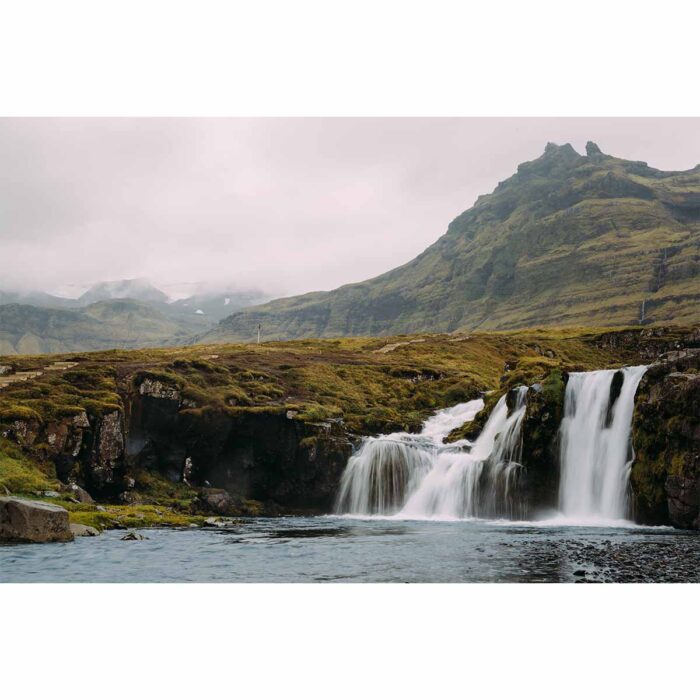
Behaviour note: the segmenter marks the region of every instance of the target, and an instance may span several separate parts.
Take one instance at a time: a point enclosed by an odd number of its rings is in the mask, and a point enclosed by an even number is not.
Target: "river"
[[[5,582],[614,582],[700,581],[700,538],[697,533],[664,528],[650,528],[621,524],[614,526],[577,526],[554,521],[538,523],[474,520],[438,521],[425,520],[365,519],[331,516],[245,519],[225,528],[145,529],[139,532],[149,539],[123,542],[124,531],[108,531],[96,538],[78,538],[75,542],[62,544],[21,544],[0,546],[0,581]]]

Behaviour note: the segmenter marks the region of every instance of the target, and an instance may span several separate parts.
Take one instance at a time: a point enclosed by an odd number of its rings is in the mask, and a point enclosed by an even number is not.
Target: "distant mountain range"
[[[252,341],[260,324],[263,339],[376,335],[482,329],[513,329],[546,325],[618,326],[642,323],[694,323],[700,321],[700,166],[685,172],[663,172],[640,162],[629,161],[603,154],[596,144],[589,142],[582,156],[569,145],[548,144],[541,158],[520,165],[515,173],[451,222],[446,233],[414,260],[373,279],[326,292],[317,292],[273,301],[238,311],[220,322],[219,326],[201,337],[202,342]]]
[[[242,291],[234,292],[202,293],[174,301],[169,305],[171,309],[181,310],[183,314],[192,314],[205,316],[211,321],[218,321],[228,316],[233,312],[248,306],[253,306],[268,301],[270,297],[258,291]]]
[[[250,304],[260,303],[268,298],[262,292],[248,291],[212,292],[170,302],[166,294],[143,279],[97,283],[76,299],[67,299],[39,291],[23,293],[0,291],[0,355],[32,354],[187,344],[232,312]]]
[[[166,304],[170,300],[166,294],[152,285],[148,280],[142,278],[104,282],[100,282],[92,286],[78,298],[78,304],[86,306],[96,302],[117,299],[132,299],[148,303]]]

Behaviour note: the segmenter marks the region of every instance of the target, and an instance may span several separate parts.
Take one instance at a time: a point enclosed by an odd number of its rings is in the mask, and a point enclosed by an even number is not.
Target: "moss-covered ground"
[[[351,431],[369,433],[388,425],[409,426],[420,422],[431,411],[475,396],[481,392],[542,378],[557,367],[582,369],[618,365],[633,353],[604,351],[595,344],[600,333],[583,329],[553,330],[548,329],[508,333],[432,334],[386,338],[350,338],[159,349],[121,350],[54,356],[50,358],[77,361],[79,365],[63,373],[50,373],[0,389],[0,423],[33,417],[46,422],[85,411],[92,416],[118,409],[128,388],[147,376],[178,388],[192,411],[297,410],[299,420],[324,420],[341,417]],[[48,362],[46,356],[23,356],[2,359],[20,371],[40,368]]]

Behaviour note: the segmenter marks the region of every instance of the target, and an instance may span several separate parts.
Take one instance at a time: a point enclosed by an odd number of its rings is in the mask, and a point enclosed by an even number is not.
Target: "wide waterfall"
[[[363,515],[393,515],[410,518],[522,517],[522,508],[517,487],[520,473],[521,427],[526,408],[525,399],[528,387],[519,387],[515,392],[514,404],[509,410],[506,394],[498,401],[478,438],[472,443],[465,440],[449,445],[442,443],[451,430],[474,418],[483,407],[483,401],[479,399],[440,411],[424,423],[421,434],[399,433],[366,439],[357,454],[350,458],[342,479],[336,512]]]
[[[639,383],[647,368],[642,365],[615,370],[570,373],[566,388],[564,417],[560,428],[561,444],[560,452],[561,470],[559,500],[560,510],[568,518],[615,520],[629,517],[629,477],[633,456],[630,436],[635,394]]]

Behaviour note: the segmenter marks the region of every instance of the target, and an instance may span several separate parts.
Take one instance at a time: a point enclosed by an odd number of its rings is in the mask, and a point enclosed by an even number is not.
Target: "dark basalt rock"
[[[157,391],[134,391],[124,398],[128,408],[126,455],[127,468],[154,470],[175,481],[184,480],[194,487],[211,486],[200,494],[197,507],[203,512],[225,515],[238,513],[240,502],[248,499],[268,503],[273,508],[328,512],[332,507],[340,477],[353,448],[342,426],[336,422],[310,423],[297,420],[285,410],[273,408],[261,410],[192,410],[183,405],[168,387],[159,386]]]
[[[195,508],[205,513],[213,513],[224,516],[231,514],[234,505],[232,496],[226,491],[222,489],[203,489],[199,495],[195,504]]]
[[[559,477],[559,426],[562,418],[565,386],[562,374],[555,370],[537,390],[530,390],[527,395],[526,411],[522,426],[522,462],[525,468],[520,483],[523,497],[529,505],[528,511],[532,514],[540,510],[555,508],[558,501]]]
[[[0,435],[10,439],[42,459],[53,463],[58,479],[70,487],[69,496],[81,502],[90,502],[93,494],[98,497],[110,497],[114,495],[123,476],[123,416],[121,411],[115,410],[100,416],[88,416],[85,412],[44,423],[34,419],[16,420],[1,430]]]
[[[673,475],[668,476],[665,484],[670,518],[673,523],[679,527],[691,529],[696,529],[700,528],[698,517],[700,502],[700,492],[697,474],[688,477]]]
[[[700,348],[670,352],[649,368],[638,389],[633,424],[633,442],[636,454],[631,473],[631,485],[636,518],[639,522],[654,524],[670,524],[681,528],[700,529],[700,373]]]
[[[123,463],[124,447],[124,421],[121,411],[114,411],[104,415],[98,423],[95,438],[92,445],[88,468],[88,483],[99,492],[116,485],[121,475],[121,468]]]
[[[606,414],[605,426],[609,428],[612,423],[613,415],[613,411],[616,402],[621,392],[624,381],[624,375],[622,371],[617,371],[614,375],[610,387],[610,392]]]

